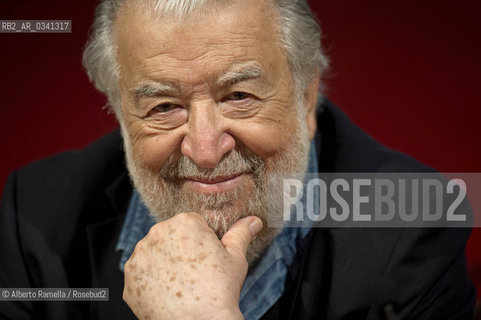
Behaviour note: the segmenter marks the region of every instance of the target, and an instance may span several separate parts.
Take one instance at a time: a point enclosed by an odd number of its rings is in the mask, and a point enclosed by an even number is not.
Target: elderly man
[[[470,319],[475,295],[466,273],[463,249],[468,230],[285,228],[268,224],[282,215],[268,209],[267,194],[280,192],[267,186],[268,176],[287,173],[340,172],[421,171],[426,169],[412,159],[381,147],[348,121],[340,111],[327,102],[318,101],[319,80],[328,63],[320,48],[320,32],[305,1],[283,0],[171,0],[161,1],[103,0],[97,8],[93,34],[84,52],[84,65],[97,88],[106,94],[122,128],[81,151],[65,154],[31,165],[11,175],[2,201],[0,247],[0,286],[5,287],[97,287],[110,289],[110,301],[85,303],[20,301],[0,303],[0,315],[12,319],[42,318],[63,319],[90,318],[119,319],[226,319],[338,319],[376,318],[381,306],[373,306],[368,294],[374,280],[384,275],[398,284],[396,300],[401,317],[413,319]]]

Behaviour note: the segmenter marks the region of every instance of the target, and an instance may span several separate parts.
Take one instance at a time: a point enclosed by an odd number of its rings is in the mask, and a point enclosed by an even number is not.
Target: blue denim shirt
[[[249,271],[241,291],[239,306],[246,320],[257,320],[267,312],[281,296],[284,290],[287,273],[296,255],[298,243],[306,236],[310,229],[309,227],[285,227],[274,240],[260,259],[255,268]],[[119,267],[122,271],[126,262],[131,255],[138,241],[145,237],[149,230],[156,222],[140,199],[138,192],[134,189],[129,205],[126,216],[119,238],[116,249],[122,251]],[[308,167],[307,172],[318,172],[318,164],[314,141],[310,146]],[[315,213],[318,209],[318,201],[314,201]]]

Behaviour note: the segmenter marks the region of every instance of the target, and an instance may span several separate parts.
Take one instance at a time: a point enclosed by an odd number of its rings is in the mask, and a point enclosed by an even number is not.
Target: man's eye
[[[173,110],[173,109],[181,107],[181,106],[176,104],[164,103],[165,104],[161,104],[155,107],[153,110],[154,111],[164,113]]]
[[[230,94],[225,98],[228,100],[232,100],[237,101],[247,99],[249,96],[249,94],[244,92],[234,92]]]

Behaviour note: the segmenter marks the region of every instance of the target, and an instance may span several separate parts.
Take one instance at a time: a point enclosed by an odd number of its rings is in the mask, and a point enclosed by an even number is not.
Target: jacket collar
[[[98,212],[104,217],[95,222],[87,225],[86,232],[89,251],[89,256],[92,279],[91,287],[96,288],[109,288],[109,302],[98,302],[90,304],[90,317],[101,319],[136,319],[134,315],[122,298],[124,283],[123,273],[119,270],[118,265],[120,254],[115,248],[125,217],[125,213],[129,202],[132,191],[132,186],[126,169],[124,163],[124,152],[119,147],[118,154],[112,157],[112,162],[107,167],[118,172],[112,181],[106,185],[103,199],[105,205],[98,206],[104,208],[110,208],[109,212]],[[116,143],[121,145],[121,136],[117,129],[116,138]]]

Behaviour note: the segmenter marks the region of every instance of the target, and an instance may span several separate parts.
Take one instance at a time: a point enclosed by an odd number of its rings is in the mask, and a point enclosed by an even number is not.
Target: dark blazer
[[[32,164],[11,174],[4,191],[0,212],[0,287],[10,288],[33,287],[110,288],[110,301],[103,302],[0,302],[0,318],[15,319],[134,319],[134,315],[122,300],[123,275],[118,266],[120,255],[115,249],[132,189],[125,166],[120,133],[116,130],[81,151],[68,152]],[[262,319],[376,319],[376,314],[368,294],[372,280],[383,275],[397,284],[397,295],[402,317],[409,319],[471,319],[475,300],[475,293],[466,271],[464,246],[471,230],[465,229],[403,229],[315,228],[309,233],[288,275],[285,293]],[[320,172],[414,172],[430,170],[409,157],[381,146],[349,121],[341,111],[327,102],[318,116],[319,133],[316,137]]]

